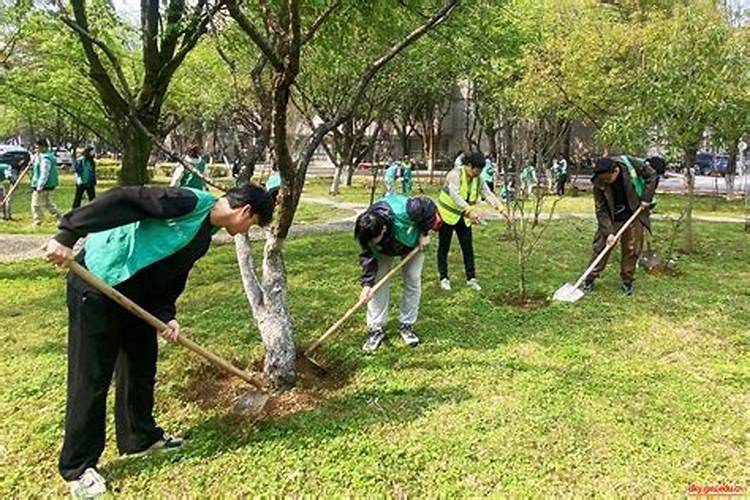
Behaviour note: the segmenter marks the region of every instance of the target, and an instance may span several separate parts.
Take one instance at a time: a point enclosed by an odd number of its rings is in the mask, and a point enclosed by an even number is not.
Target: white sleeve
[[[453,169],[447,174],[446,179],[446,184],[448,188],[448,193],[456,205],[464,211],[469,205],[460,195],[460,177],[458,169]]]
[[[51,162],[46,156],[42,156],[40,163],[40,173],[37,184],[37,189],[44,188],[47,182],[49,175],[51,167]]]
[[[182,165],[178,165],[175,170],[173,174],[172,178],[170,182],[170,187],[175,187],[179,186],[181,180],[184,174],[184,168]]]

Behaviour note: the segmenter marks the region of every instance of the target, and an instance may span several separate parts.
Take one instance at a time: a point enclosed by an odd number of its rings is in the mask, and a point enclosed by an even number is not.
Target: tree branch
[[[304,45],[310,42],[313,38],[320,27],[334,10],[341,4],[341,0],[334,0],[324,11],[316,18],[308,29],[304,36],[302,37],[301,44]]]
[[[252,41],[263,53],[274,68],[282,71],[284,67],[283,62],[271,46],[269,40],[260,33],[255,25],[241,10],[237,3],[237,0],[228,0],[226,4],[230,14]]]

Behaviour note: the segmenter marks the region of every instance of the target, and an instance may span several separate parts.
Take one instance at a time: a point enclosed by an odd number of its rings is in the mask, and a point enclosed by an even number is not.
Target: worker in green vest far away
[[[533,193],[533,189],[538,183],[536,172],[534,166],[531,164],[529,164],[521,170],[520,176],[523,192],[527,198]]]
[[[367,301],[367,338],[363,347],[364,352],[375,352],[384,339],[390,295],[390,282],[373,293],[373,286],[389,272],[395,256],[404,257],[417,247],[423,251],[429,242],[429,230],[438,230],[440,222],[436,206],[433,201],[425,197],[408,198],[402,195],[391,194],[376,202],[357,218],[355,225],[355,237],[361,248],[359,259],[362,269],[361,280],[362,290],[360,299]],[[404,265],[402,272],[403,281],[399,323],[399,333],[407,346],[415,346],[421,341],[414,331],[413,326],[417,319],[421,295],[421,275],[425,254],[421,252]]]
[[[221,199],[205,191],[188,188],[127,187],[112,189],[89,204],[66,214],[59,224],[60,231],[47,245],[46,258],[55,264],[65,266],[73,256],[72,248],[79,239],[88,235],[83,249],[75,258],[78,263],[167,324],[170,329],[158,333],[168,340],[175,340],[181,334],[174,303],[185,288],[188,275],[195,262],[207,252],[213,233],[224,227],[230,235],[246,232],[251,225],[268,225],[273,211],[270,195],[259,185],[248,184],[230,190]],[[180,448],[184,441],[167,433],[155,423],[153,414],[157,353],[157,332],[145,322],[104,296],[73,273],[67,275],[67,305],[69,314],[67,398],[64,441],[59,461],[59,470],[75,497],[91,497],[105,493],[105,481],[95,469],[105,445],[105,415],[108,389],[116,368],[115,429],[118,449],[121,455]]]
[[[495,208],[499,208],[499,202],[486,183],[481,181],[480,175],[485,165],[485,157],[479,152],[472,152],[464,156],[462,165],[455,167],[447,174],[445,184],[439,196],[437,205],[443,224],[439,234],[439,245],[437,255],[440,285],[443,290],[451,290],[451,285],[448,274],[448,265],[447,261],[453,233],[457,235],[463,256],[465,272],[468,286],[477,291],[481,290],[475,274],[471,224],[481,224],[481,217],[474,208],[481,196],[489,204]]]
[[[265,187],[272,199],[275,206],[277,198],[281,185],[281,176],[274,165],[270,174],[265,183]]]
[[[495,191],[495,181],[496,171],[495,166],[489,157],[485,158],[485,163],[481,173],[481,179],[494,194]]]
[[[174,171],[170,186],[175,187],[184,187],[202,190],[205,189],[203,180],[197,175],[184,168],[184,165],[178,165]],[[202,175],[206,176],[206,163],[201,156],[200,151],[200,147],[196,144],[191,144],[188,148],[187,153],[183,160]]]
[[[392,162],[386,170],[384,174],[387,194],[402,194],[408,196],[411,192],[413,187],[412,170],[412,165],[411,160],[406,156],[401,162]],[[400,193],[397,193],[398,190],[397,183],[400,178],[401,182],[401,189]]]
[[[565,185],[568,179],[568,170],[567,161],[563,156],[558,155],[557,160],[553,167],[553,171],[555,175],[556,186],[555,189],[556,195],[560,196],[564,196],[565,189]]]
[[[46,210],[50,212],[56,220],[60,219],[61,215],[54,202],[52,197],[54,190],[58,185],[58,175],[57,162],[54,154],[48,150],[47,140],[43,139],[38,139],[35,143],[35,156],[33,160],[31,188],[32,188],[32,198],[31,202],[33,226],[40,227],[44,218],[44,211]]]
[[[0,203],[2,203],[2,216],[3,220],[11,220],[12,213],[11,208],[11,200],[5,200],[5,196],[9,191],[15,180],[13,174],[12,165],[0,162]]]
[[[83,151],[82,156],[76,161],[75,168],[76,191],[72,207],[74,209],[80,207],[84,192],[87,196],[90,203],[95,197],[96,173],[95,152],[93,146],[87,146]]]
[[[650,230],[650,212],[658,182],[658,173],[646,162],[627,155],[610,158],[602,158],[597,161],[592,179],[596,215],[598,226],[594,241],[592,261],[608,246],[614,242],[615,234],[640,206],[645,207],[636,220],[626,229],[621,238],[621,268],[622,290],[627,295],[632,295],[634,275],[642,243],[644,227]],[[593,291],[595,278],[605,269],[610,253],[609,251],[593,270],[582,286],[586,293]]]

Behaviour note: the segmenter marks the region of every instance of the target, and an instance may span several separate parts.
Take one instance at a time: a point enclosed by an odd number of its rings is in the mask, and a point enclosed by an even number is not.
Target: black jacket
[[[613,159],[619,167],[630,211],[635,212],[642,201],[652,203],[658,183],[658,173],[646,163],[630,158],[631,163],[638,174],[643,178],[645,186],[643,196],[639,198],[633,186],[631,177],[627,168],[615,157]],[[614,227],[615,199],[612,185],[604,183],[598,174],[592,180],[594,187],[595,210],[600,233],[605,235],[614,234]],[[650,230],[650,209],[641,212],[638,218],[646,228]]]
[[[77,240],[93,232],[98,232],[148,218],[173,218],[188,214],[197,206],[198,197],[189,190],[177,188],[137,187],[124,187],[112,189],[85,206],[67,213],[61,220],[59,226],[60,231],[53,239],[72,249]],[[188,275],[195,262],[206,253],[210,245],[213,228],[208,215],[195,236],[184,248],[148,266],[114,288],[165,322],[175,318],[176,310],[175,302],[185,287]],[[84,266],[85,252],[81,251],[75,259]]]
[[[394,237],[392,229],[393,225],[393,214],[388,204],[384,201],[380,201],[368,208],[367,212],[379,213],[386,221],[387,227],[383,238],[378,245],[382,254],[390,256],[404,256],[412,251],[414,247],[408,247],[397,241]],[[425,197],[409,198],[407,205],[407,213],[422,235],[427,235],[435,221],[437,210],[435,203],[430,199]],[[371,286],[375,284],[378,265],[376,256],[368,246],[361,246],[361,252],[358,257],[362,267],[361,282],[362,286]]]

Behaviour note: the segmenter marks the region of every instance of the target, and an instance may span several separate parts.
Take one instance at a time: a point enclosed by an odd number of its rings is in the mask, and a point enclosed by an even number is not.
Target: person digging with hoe
[[[46,258],[56,265],[67,266],[73,257],[73,248],[77,240],[88,235],[83,249],[75,258],[78,263],[167,324],[169,328],[158,333],[167,340],[176,341],[181,332],[176,318],[175,302],[184,289],[192,265],[208,251],[212,234],[222,227],[231,235],[245,232],[253,225],[267,225],[271,219],[273,207],[271,199],[264,189],[256,185],[244,185],[230,190],[220,198],[201,190],[186,188],[127,187],[112,189],[84,207],[71,211],[61,219],[58,233],[46,246]],[[106,492],[106,483],[95,467],[105,446],[105,414],[107,394],[112,375],[116,370],[115,427],[118,450],[123,455],[181,448],[183,440],[168,434],[156,424],[153,414],[157,352],[157,332],[145,322],[107,298],[72,272],[67,275],[67,304],[69,316],[67,395],[64,441],[59,461],[59,470],[74,497],[95,497]]]
[[[597,161],[592,179],[596,215],[598,226],[593,245],[593,256],[591,262],[607,247],[615,245],[615,235],[630,217],[642,206],[641,212],[631,225],[626,228],[621,237],[621,268],[622,290],[627,295],[632,295],[635,269],[642,244],[644,227],[650,231],[650,213],[658,180],[658,174],[649,164],[632,157],[624,156],[610,158],[602,158]],[[610,253],[607,253],[593,269],[584,282],[582,289],[587,293],[593,291],[595,278],[605,269]]]
[[[395,256],[400,256],[406,263],[402,269],[403,282],[401,303],[399,333],[407,346],[416,346],[420,341],[413,328],[417,319],[421,296],[421,275],[424,262],[424,250],[429,242],[429,230],[439,230],[441,222],[434,202],[426,197],[409,198],[403,195],[391,194],[376,202],[356,219],[354,238],[359,242],[361,249],[359,260],[362,268],[361,279],[362,288],[360,300],[367,303],[367,337],[362,349],[370,354],[376,351],[384,339],[390,295],[390,282],[375,291],[374,287],[390,270]],[[420,251],[413,255],[416,248]]]

